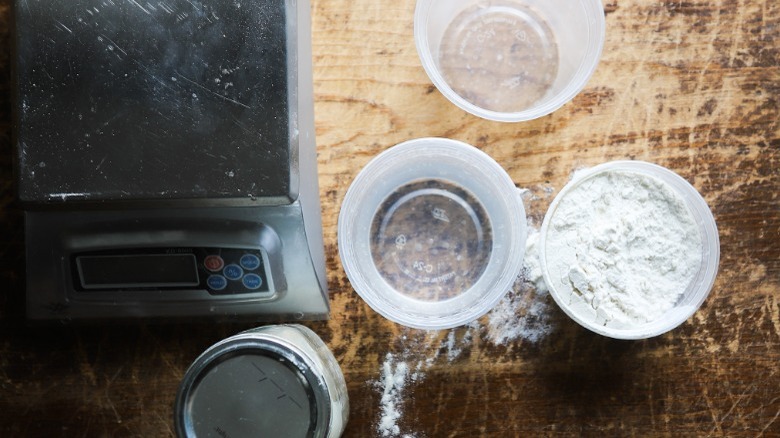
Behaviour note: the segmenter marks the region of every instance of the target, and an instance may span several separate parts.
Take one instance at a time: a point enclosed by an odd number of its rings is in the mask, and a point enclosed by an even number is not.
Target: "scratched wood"
[[[394,364],[404,362],[420,371],[399,393],[398,433],[416,437],[553,435],[780,436],[780,138],[780,4],[774,0],[720,0],[687,2],[639,0],[613,1],[606,4],[607,35],[602,61],[582,94],[550,116],[520,124],[501,124],[478,119],[454,107],[431,85],[419,63],[412,38],[413,0],[314,0],[313,7],[314,86],[320,186],[332,312],[330,321],[307,324],[324,338],[341,364],[348,382],[351,410],[346,437],[376,437],[382,410],[381,367],[391,353]],[[718,224],[722,249],[719,275],[711,295],[694,317],[670,333],[645,341],[621,342],[594,335],[567,319],[548,298],[520,281],[514,289],[515,319],[525,331],[505,342],[496,342],[496,324],[486,317],[470,327],[434,333],[405,329],[381,318],[359,299],[348,283],[337,254],[336,227],[339,206],[353,177],[373,156],[400,141],[423,136],[446,136],[476,145],[502,163],[518,186],[529,189],[526,205],[532,224],[538,227],[550,202],[575,169],[617,159],[641,159],[667,166],[689,180],[710,204]],[[0,436],[172,436],[172,406],[177,385],[189,363],[208,345],[249,326],[238,324],[190,324],[27,328],[23,318],[23,252],[21,215],[13,201],[11,159],[9,0],[0,0],[0,191]]]

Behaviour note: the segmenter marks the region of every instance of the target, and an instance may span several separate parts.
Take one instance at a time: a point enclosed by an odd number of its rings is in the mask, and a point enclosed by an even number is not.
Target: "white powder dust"
[[[387,353],[381,366],[379,379],[370,383],[381,393],[380,404],[380,416],[376,423],[376,437],[418,438],[418,434],[402,430],[401,423],[404,412],[404,402],[410,398],[408,385],[417,385],[424,381],[427,372],[443,354],[450,363],[462,354],[463,349],[471,345],[472,333],[478,327],[470,325],[465,328],[465,333],[460,333],[464,328],[449,330],[443,338],[445,332],[431,331],[417,331],[405,328],[400,338],[403,347],[399,352]]]
[[[524,261],[523,266],[523,277],[525,281],[533,285],[536,290],[539,294],[544,294],[549,291],[543,277],[543,273],[540,260],[539,247],[540,234],[538,230],[529,226],[529,232],[527,237]]]
[[[697,273],[702,259],[702,242],[696,223],[681,197],[666,183],[656,178],[633,172],[614,170],[588,177],[562,198],[551,219],[546,238],[546,260],[552,280],[561,297],[569,299],[572,310],[580,317],[613,328],[633,328],[658,319],[674,306]]]
[[[400,436],[400,429],[398,421],[402,414],[403,405],[404,389],[407,383],[409,376],[409,368],[406,362],[400,361],[396,361],[392,354],[388,353],[382,366],[381,381],[379,382],[382,390],[381,403],[381,416],[377,426],[378,431],[380,436],[385,437],[394,436],[392,437]]]
[[[487,315],[486,331],[488,340],[495,345],[506,345],[511,342],[522,340],[534,343],[539,342],[550,330],[548,291],[544,281],[539,256],[539,231],[529,226],[522,274],[515,286]]]
[[[376,436],[383,437],[417,438],[417,434],[402,431],[399,424],[404,412],[404,401],[410,398],[406,387],[411,384],[417,384],[425,379],[427,370],[431,367],[439,356],[441,344],[439,332],[433,331],[428,332],[409,329],[404,329],[400,338],[403,348],[393,353],[387,353],[380,369],[380,376],[378,380],[370,382],[381,394],[380,403],[380,416],[376,423]]]
[[[514,288],[484,317],[465,326],[445,331],[417,331],[405,328],[400,337],[403,348],[396,352],[387,354],[380,368],[379,378],[371,383],[381,394],[379,418],[376,423],[376,433],[378,437],[391,437],[414,438],[419,435],[402,430],[401,423],[404,413],[404,403],[409,397],[409,385],[418,385],[425,380],[427,371],[438,362],[445,361],[448,365],[458,361],[473,346],[475,339],[488,341],[492,345],[506,345],[519,341],[536,343],[542,340],[551,329],[549,318],[549,296],[542,276],[538,250],[538,230],[529,227],[523,271]]]
[[[452,362],[462,355],[464,348],[471,345],[472,335],[472,330],[470,326],[468,330],[460,340],[457,338],[455,330],[450,330],[446,340],[446,354],[448,362]]]
[[[547,313],[549,309],[546,303],[539,301],[526,302],[524,296],[510,292],[489,314],[487,330],[487,335],[490,342],[495,345],[505,345],[520,339],[535,343],[540,341],[550,329]]]

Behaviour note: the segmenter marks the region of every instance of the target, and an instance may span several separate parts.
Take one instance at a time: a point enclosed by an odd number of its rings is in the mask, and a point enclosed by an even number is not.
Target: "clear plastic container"
[[[342,263],[353,288],[373,309],[388,319],[407,326],[424,329],[442,329],[454,327],[473,321],[491,309],[511,287],[521,270],[526,236],[526,216],[519,194],[512,180],[494,160],[475,147],[453,140],[437,138],[422,138],[400,144],[375,157],[358,175],[348,190],[341,208],[338,227],[338,243]]]
[[[651,163],[635,161],[613,161],[579,172],[561,191],[553,201],[545,217],[540,233],[540,260],[545,281],[553,298],[564,312],[582,326],[596,333],[616,339],[642,339],[660,335],[673,329],[688,319],[701,305],[708,295],[714,283],[718,268],[720,252],[718,230],[713,216],[706,202],[693,186],[677,174],[663,167]],[[689,283],[672,307],[653,320],[633,326],[608,326],[594,312],[594,305],[571,293],[563,286],[563,275],[553,273],[554,257],[560,257],[560,248],[554,249],[548,243],[551,225],[562,202],[572,191],[582,186],[589,190],[591,186],[586,186],[598,176],[611,172],[623,172],[637,174],[652,178],[663,183],[681,200],[694,222],[700,238],[701,256],[697,269],[693,268]],[[579,240],[576,235],[567,236],[570,242]],[[606,263],[614,263],[614,258],[607,258]],[[624,187],[615,187],[616,191]],[[610,278],[610,282],[616,281]]]
[[[434,84],[446,98],[467,112],[491,120],[509,122],[526,121],[549,114],[569,101],[583,88],[595,69],[600,58],[605,36],[605,22],[603,8],[599,0],[417,0],[414,21],[414,38],[423,67]]]

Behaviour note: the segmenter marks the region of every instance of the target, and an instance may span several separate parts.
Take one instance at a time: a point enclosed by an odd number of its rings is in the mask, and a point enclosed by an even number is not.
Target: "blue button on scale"
[[[227,285],[227,281],[224,276],[218,275],[210,275],[207,279],[207,284],[210,289],[215,290],[220,290],[224,289]]]
[[[243,285],[248,289],[253,289],[251,290],[257,289],[262,286],[263,282],[261,277],[256,274],[246,274],[242,280]]]
[[[240,266],[249,271],[257,269],[260,265],[260,258],[253,254],[244,254],[240,259]]]
[[[235,264],[231,264],[224,267],[223,272],[224,276],[230,280],[236,280],[240,279],[243,275],[243,269]]]

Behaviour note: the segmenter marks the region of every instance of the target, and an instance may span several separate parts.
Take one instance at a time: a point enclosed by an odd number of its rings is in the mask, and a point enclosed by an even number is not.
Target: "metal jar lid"
[[[343,376],[332,355],[318,337],[306,327],[295,325],[263,327],[238,334],[215,344],[195,360],[186,373],[178,391],[174,409],[176,433],[181,437],[250,437],[263,436],[286,437],[336,437],[340,435],[346,422],[348,404]]]

